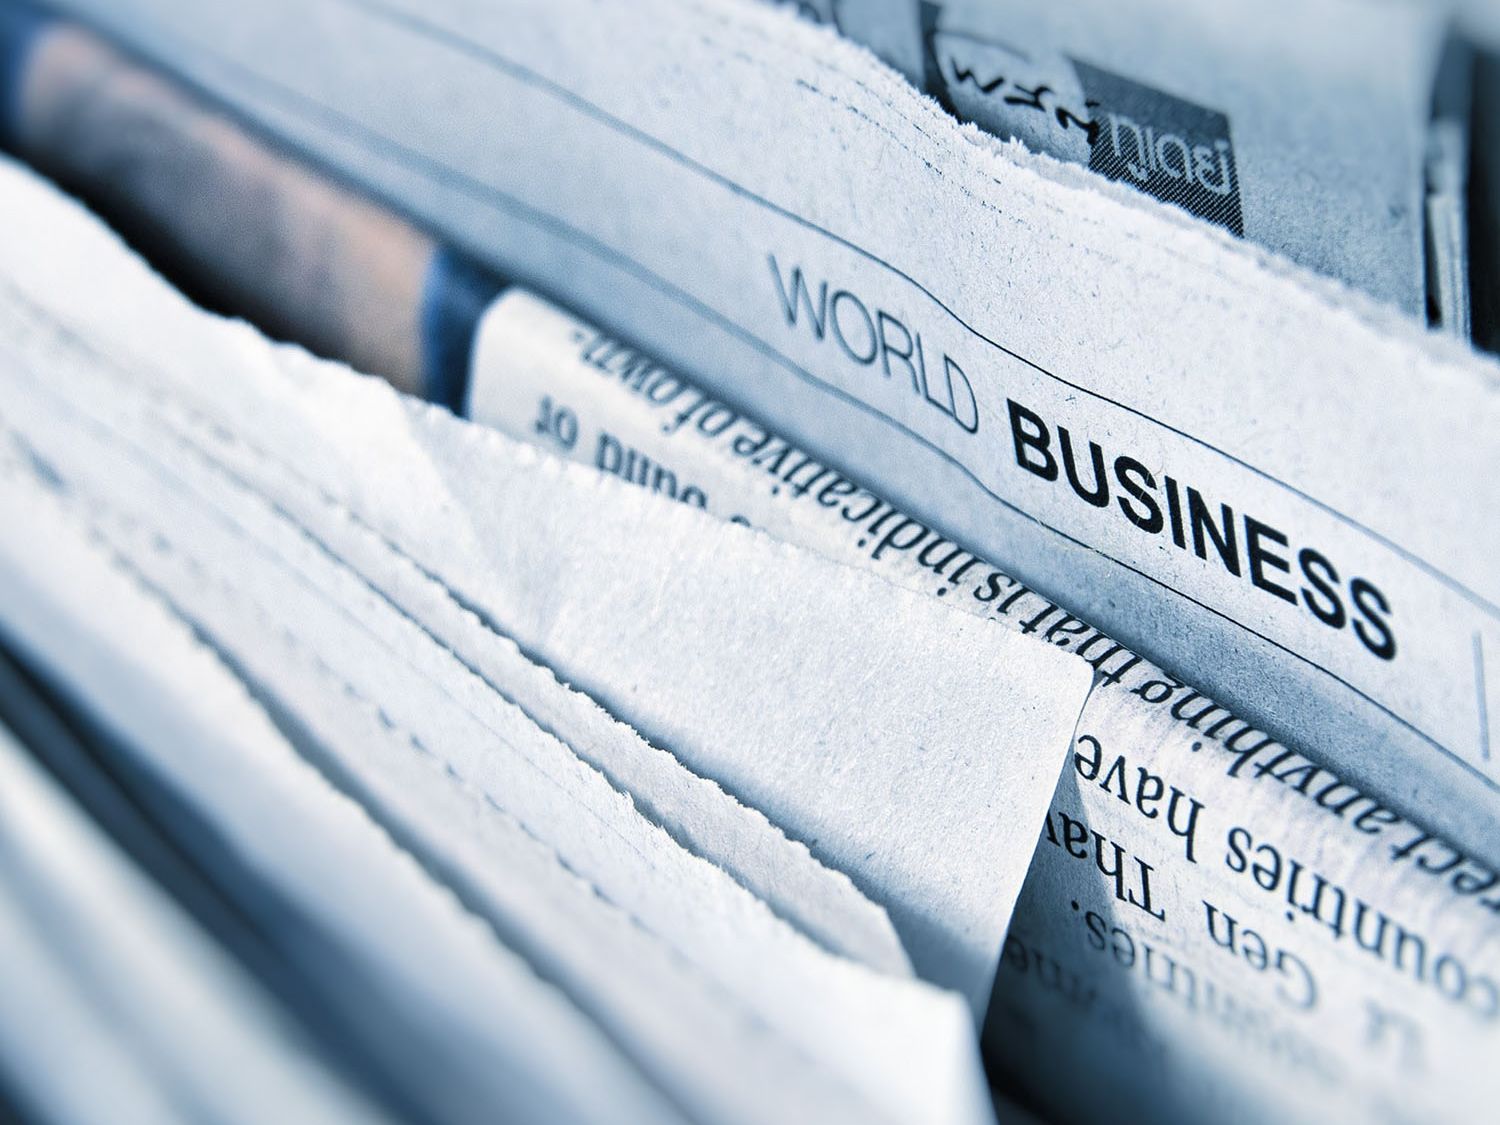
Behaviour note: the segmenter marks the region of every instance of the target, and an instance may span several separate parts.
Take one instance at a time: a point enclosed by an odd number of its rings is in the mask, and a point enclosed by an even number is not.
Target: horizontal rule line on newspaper
[[[1065,540],[1115,564],[1210,613],[1284,652],[1347,688],[1460,766],[1491,789],[1500,790],[1500,784],[1428,733],[1323,665],[1148,573],[1057,528],[990,489],[975,473],[951,454],[870,405],[812,374],[761,340],[743,331],[716,311],[701,305],[652,273],[648,268],[637,263],[632,271],[665,294],[681,300],[777,362],[804,381],[902,432],[922,444],[961,472],[989,497],[1020,516]]]
[[[772,201],[516,61],[432,21],[373,0],[337,0],[347,6],[458,51],[481,65],[544,93],[623,136],[630,138],[739,196],[832,241],[887,270],[922,293],[967,334],[1067,388],[1117,408],[1230,461],[1317,508],[1399,556],[1468,601],[1494,621],[1500,622],[1500,606],[1410,549],[1312,495],[1205,440],[1110,397],[1073,382],[985,334],[967,322],[925,284],[877,254],[803,216]],[[339,130],[363,134],[389,156],[440,183],[461,188],[465,195],[504,199],[507,212],[520,213],[623,266],[664,293],[729,328],[731,322],[656,273],[551,214],[490,185],[473,180],[448,165],[365,126],[332,107],[239,66],[207,44],[194,45],[251,81],[337,121]],[[801,377],[810,374],[752,334],[734,326],[734,335]],[[1033,518],[980,484],[985,492],[1021,515]],[[935,451],[931,442],[901,426],[907,434]],[[1441,744],[1413,726],[1412,731],[1448,753]],[[826,389],[828,385],[814,376],[813,381]]]
[[[205,45],[205,53],[273,96],[290,112],[315,128],[334,128],[349,142],[368,148],[431,181],[524,222],[552,232],[627,273],[728,332],[805,383],[906,434],[972,481],[982,492],[1016,514],[1170,592],[1320,672],[1373,707],[1495,791],[1500,785],[1434,735],[1317,661],[1158,578],[1051,525],[992,490],[968,466],[920,434],[810,372],[761,338],[634,258],[580,230],[559,217],[411,147],[320,101],[265,75],[248,70]],[[535,88],[751,202],[820,235],[897,274],[925,294],[976,337],[1070,389],[1073,385],[972,330],[921,284],[868,251],[735,183],[683,154],[519,65],[484,51],[489,68]],[[1400,555],[1500,621],[1500,610],[1454,579],[1340,513],[1308,497],[1309,502]],[[1283,482],[1267,477],[1271,482],[1301,496]],[[445,42],[450,34],[438,28],[436,38]],[[1211,445],[1188,437],[1197,444],[1217,453]],[[1135,415],[1131,408],[1105,400]]]

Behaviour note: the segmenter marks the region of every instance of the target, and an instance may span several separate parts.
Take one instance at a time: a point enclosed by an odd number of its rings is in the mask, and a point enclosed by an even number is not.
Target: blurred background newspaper
[[[256,0],[0,0],[0,951],[0,1110],[26,1120],[1465,1121],[1500,1098],[1500,522],[1499,15],[1480,3],[945,0]]]

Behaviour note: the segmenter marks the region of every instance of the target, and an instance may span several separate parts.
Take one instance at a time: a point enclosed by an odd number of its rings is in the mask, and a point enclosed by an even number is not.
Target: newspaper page
[[[1080,654],[1097,677],[1006,941],[986,1034],[992,1066],[1060,1120],[1432,1120],[1494,1100],[1497,1080],[1486,1065],[1500,1030],[1500,876],[1442,837],[1405,820],[1379,798],[1268,736],[871,491],[620,340],[522,290],[511,290],[490,307],[476,339],[469,416],[683,504],[757,527],[874,572],[1001,626]]]
[[[132,727],[126,748],[184,799],[164,825],[216,825],[208,855],[229,864],[248,847],[253,879],[285,880],[292,915],[311,910],[321,923],[289,950],[367,1035],[380,1067],[442,1105],[492,1105],[521,1119],[988,1121],[990,1113],[976,1054],[973,1003],[987,995],[1008,916],[1091,677],[1081,660],[1032,639],[1004,635],[898,587],[532,451],[190,306],[74,204],[9,163],[0,167],[5,239],[0,241],[0,511],[34,538],[9,537],[0,549],[0,618],[14,644]],[[557,639],[586,679],[649,714],[677,713],[683,757],[714,765],[796,828],[816,855],[835,855],[888,906],[919,967],[966,994],[840,957],[814,942],[717,865],[683,847],[595,766],[513,704],[481,658],[511,627],[543,652]],[[445,592],[490,639],[444,630],[427,602]],[[350,524],[381,540],[381,551],[348,551]],[[619,1082],[619,1113],[597,1111],[612,1093],[598,1078]],[[382,999],[412,1020],[381,1027]],[[576,1060],[591,1080],[571,1092],[565,1075]],[[351,839],[326,839],[337,816]],[[372,989],[360,969],[388,972]],[[218,713],[233,729],[201,729]]]
[[[1473,515],[1494,508],[1498,405],[1494,369],[1360,296],[1069,166],[1007,150],[953,120],[866,52],[786,11],[732,0],[658,0],[627,6],[572,0],[495,7],[470,0],[277,0],[255,5],[205,5],[177,0],[69,0],[62,6],[88,16],[484,258],[709,381],[711,387],[1066,607],[1256,724],[1495,863],[1500,846],[1489,827],[1500,808],[1493,681],[1500,642],[1500,528]]]
[[[269,1114],[284,1120],[299,1114],[348,1121],[390,1121],[377,1107],[324,1068],[309,1037],[284,1034],[275,1007],[242,966],[205,936],[161,888],[152,884],[9,732],[0,727],[0,940],[6,966],[8,1001],[0,1013],[0,1041],[7,1049],[7,1082],[25,1088],[24,1104],[63,1106],[77,1120],[190,1121],[189,1104],[220,1121],[250,1123]],[[67,1063],[81,1056],[94,1064],[85,1083]],[[40,1031],[36,1012],[51,1009],[61,1017]],[[54,1033],[74,1040],[65,1047],[53,1039]],[[234,1069],[220,1065],[225,1057],[237,1060]]]
[[[59,505],[58,479],[45,477],[46,461],[16,457],[11,400],[7,395],[6,440],[0,474],[0,512],[41,551],[24,550],[9,536],[0,555],[0,608],[7,640],[55,682],[86,684],[88,716],[112,733],[121,750],[110,766],[143,784],[129,793],[179,834],[176,842],[256,921],[280,927],[271,949],[277,977],[290,985],[292,1002],[318,1008],[320,1031],[337,1030],[346,1056],[381,1076],[381,1089],[409,1111],[441,1119],[444,1107],[471,1101],[520,1117],[549,1114],[560,1120],[601,1120],[610,1112],[626,1118],[671,1120],[671,1107],[583,1014],[460,906],[450,889],[437,885],[370,817],[303,760],[247,686],[165,601]],[[68,985],[30,976],[7,994],[7,1017],[26,1011],[35,1047],[72,1026],[98,1027],[99,1006],[50,1007]],[[137,1108],[162,1077],[142,1062],[124,1082],[139,1096],[118,1106],[121,1115]],[[25,1086],[45,1089],[57,1081],[45,1067],[32,1072]],[[587,1066],[595,1082],[582,1087],[572,1078],[576,1067]],[[42,937],[55,964],[63,951],[54,934]],[[76,983],[83,963],[75,958],[67,967]],[[441,1060],[441,1082],[433,1083],[433,1060]]]
[[[272,349],[247,329],[197,314],[132,257],[12,168],[0,265],[7,270],[7,418],[50,441],[46,461],[123,514],[120,529],[165,586],[174,571],[151,551],[154,512],[179,512],[178,540],[205,553],[170,579],[191,590],[241,557],[254,607],[289,617],[323,657],[380,640],[391,656],[340,660],[356,698],[384,702],[383,715],[422,746],[454,746],[448,764],[471,780],[489,776],[510,801],[529,790],[472,749],[490,737],[433,697],[420,677],[404,688],[403,665],[426,676],[454,696],[477,690],[466,654],[515,643],[634,723],[658,746],[762,812],[823,864],[842,872],[888,913],[919,974],[961,993],[982,1014],[1007,922],[1091,678],[1083,661],[1027,638],[1006,636],[895,586],[551,459],[292,349]],[[540,769],[606,822],[619,812],[592,763],[578,781],[568,753],[540,738],[516,777]],[[423,603],[440,596],[490,627],[481,643]],[[349,549],[350,522],[384,541],[384,553]],[[303,688],[270,657],[259,675],[290,693]],[[531,721],[520,708],[490,702],[493,723]],[[579,851],[569,860],[582,870],[611,858]],[[183,509],[183,480],[203,513]],[[164,337],[180,341],[169,353],[152,345]],[[40,378],[48,364],[69,377]]]
[[[1429,115],[1448,18],[1445,5],[1354,0],[1240,0],[1185,7],[1156,0],[1091,0],[1063,5],[1029,0],[841,0],[829,14],[842,32],[873,50],[965,121],[1038,152],[1084,166],[1379,297],[1415,316],[1425,317],[1423,178]]]

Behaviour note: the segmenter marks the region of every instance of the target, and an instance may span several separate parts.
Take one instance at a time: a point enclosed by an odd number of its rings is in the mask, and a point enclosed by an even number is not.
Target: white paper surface
[[[1494,366],[1422,333],[1371,301],[1157,209],[1147,212],[1077,170],[1004,152],[960,128],[859,49],[780,10],[729,0],[612,5],[580,0],[490,5],[471,0],[303,0],[232,6],[165,0],[71,0],[63,6],[87,14],[485,257],[707,379],[726,400],[742,404],[1181,676],[1192,676],[1227,705],[1431,822],[1444,821],[1464,845],[1500,862],[1491,824],[1500,807],[1493,678],[1500,646],[1500,524],[1475,515],[1495,510],[1498,415]],[[1055,481],[1018,462],[1009,402],[1045,424]],[[1148,470],[1161,531],[1142,531],[1125,515],[1117,465],[1142,488]],[[1166,518],[1168,475],[1185,516],[1179,548]],[[1075,490],[1059,464],[1062,429],[1069,431],[1079,483]],[[1096,442],[1110,493],[1098,508],[1089,445]],[[1198,491],[1197,534],[1190,528],[1188,485]]]
[[[661,507],[633,490],[554,463],[364,382],[335,378],[294,352],[250,351],[242,378],[203,382],[190,340],[237,335],[232,328],[180,316],[181,305],[155,292],[110,292],[110,303],[77,301],[78,278],[62,267],[30,265],[41,257],[17,239],[10,259],[28,262],[16,284],[47,290],[58,316],[89,316],[105,347],[144,378],[158,377],[206,420],[254,432],[264,459],[315,483],[333,504],[325,518],[363,522],[448,587],[453,597],[483,615],[689,765],[759,809],[888,910],[920,973],[964,992],[982,1010],[1003,929],[1088,680],[1088,669],[1053,649],[998,635],[918,598],[688,512]],[[181,357],[154,355],[168,308]],[[254,380],[288,379],[299,391],[258,397]]]
[[[833,950],[887,972],[910,976],[910,962],[886,914],[857,891],[846,876],[819,863],[801,843],[790,840],[758,811],[740,804],[712,782],[689,771],[668,752],[650,746],[585,695],[562,687],[550,670],[527,660],[506,636],[463,604],[445,585],[360,522],[349,518],[299,479],[238,447],[216,451],[231,472],[267,473],[281,491],[281,505],[318,527],[318,534],[360,575],[379,574],[383,595],[449,651],[456,660],[499,699],[515,703],[529,719],[567,743],[568,749],[596,767],[616,789],[629,794],[639,811],[664,827],[683,848],[712,862],[816,940]]]
[[[326,769],[344,779],[399,841],[454,886],[551,980],[562,982],[575,1004],[609,1027],[643,1068],[713,1119],[756,1120],[808,1111],[843,1119],[851,1110],[827,1075],[841,1071],[854,1091],[882,1073],[907,1114],[922,1114],[929,1068],[916,1061],[919,1045],[944,1069],[964,1056],[966,1031],[961,1016],[939,1038],[922,1014],[923,989],[887,984],[817,952],[719,871],[682,851],[562,745],[546,737],[318,549],[303,530],[272,519],[268,502],[194,469],[160,433],[131,433],[129,392],[60,365],[82,399],[109,397],[91,417],[108,418],[109,442],[67,441],[80,426],[52,430],[34,406],[12,403],[21,426],[71,492],[89,499],[96,534],[142,569],[249,678],[303,724]],[[168,471],[144,471],[134,456],[153,435]],[[784,1040],[769,1047],[746,1027],[750,1015]],[[811,1070],[791,1046],[823,1063]],[[171,409],[158,399],[138,412]]]
[[[364,856],[318,838],[336,807],[373,837],[372,860],[407,872],[403,925],[352,954],[392,974],[416,1012],[444,1032],[411,1067],[443,1065],[433,1084],[454,1107],[555,1099],[565,1115],[654,1116],[653,1104],[712,1119],[984,1120],[989,1113],[973,1037],[1016,892],[1089,681],[1087,666],[1047,646],[999,634],[890,585],[536,454],[190,307],[77,208],[13,166],[4,166],[0,356],[8,496],[53,529],[49,539],[4,541],[7,590],[0,616],[35,657],[70,683],[101,662],[100,706],[154,751],[173,722],[205,723],[223,694],[238,699],[235,734],[261,743],[238,769],[204,779],[194,739],[174,741],[168,776],[301,895],[342,876],[344,897],[320,906],[347,941],[378,882],[363,875]],[[586,762],[508,699],[514,696],[583,737],[608,725],[521,657],[506,633],[807,844],[807,853],[620,730]],[[880,970],[908,971],[873,907],[811,857],[836,865],[889,909],[918,969],[967,999],[827,953],[746,888],[759,878],[789,902],[832,888],[833,909],[806,908],[813,936],[867,949]],[[171,607],[178,639],[127,676],[115,648],[138,616],[162,615],[140,586]],[[515,1080],[502,1065],[537,1050],[549,1053],[534,1082],[502,1098],[488,1087]],[[261,803],[270,784],[293,790],[288,808],[294,830],[268,832]],[[296,759],[256,705],[265,707],[297,750],[369,813],[373,826]],[[630,777],[681,835],[706,837],[696,854],[634,806]],[[592,1075],[576,1102],[550,1087],[559,1067]],[[112,598],[128,607],[96,636],[83,623]],[[171,659],[188,624],[208,647]],[[727,853],[739,879],[703,858]],[[309,847],[323,860],[282,870]]]
[[[20,1109],[49,1104],[53,1112],[80,1120],[113,1120],[133,1122],[175,1122],[189,1120],[175,1109],[139,1059],[100,1020],[77,981],[46,946],[22,913],[22,903],[0,888],[0,946],[8,973],[6,1010],[0,1014],[0,1045],[5,1049],[7,1087]],[[85,1068],[91,1079],[86,1084],[75,1081],[80,1068]]]
[[[665,367],[643,363],[610,336],[523,290],[511,290],[492,305],[479,330],[471,380],[469,416],[678,501],[757,526],[996,623],[1082,654],[1099,674],[1075,736],[1074,768],[1062,777],[1007,940],[987,1034],[995,1063],[1010,1081],[1063,1120],[1446,1120],[1493,1101],[1497,1082],[1486,1063],[1500,1034],[1500,874],[1395,814],[1385,803],[1274,741],[906,514],[794,450],[777,464],[748,452],[762,428]],[[1086,1058],[1091,1081],[1077,1081],[1079,1058]]]
[[[224,1121],[315,1119],[386,1121],[385,1114],[324,1071],[306,1038],[295,1034],[246,975],[129,864],[10,737],[0,729],[0,895],[5,903],[7,979],[22,995],[9,994],[0,1014],[12,1087],[31,1088],[36,1111],[72,1101],[78,1114],[119,1121],[192,1120],[207,1116]],[[126,1056],[133,1080],[118,1076],[110,1056]],[[91,1055],[87,1083],[66,1072]],[[95,1055],[90,1039],[113,1043]],[[102,1099],[90,1106],[90,1089]]]
[[[89,713],[137,756],[128,764],[157,779],[183,824],[212,823],[211,843],[226,850],[237,870],[274,888],[270,905],[289,940],[278,950],[333,1019],[366,1035],[359,1046],[424,1113],[449,1121],[469,1120],[473,1107],[581,1121],[672,1119],[672,1109],[591,1023],[421,870],[353,804],[335,792],[296,755],[241,683],[167,609],[58,506],[57,479],[33,450],[18,445],[7,394],[4,474],[0,481],[6,528],[26,528],[29,535],[0,537],[0,616],[10,641],[51,678],[86,691]],[[17,172],[5,166],[7,215],[15,215]],[[15,337],[7,335],[3,375],[13,379]],[[575,1082],[576,1067],[589,1069],[591,1083]]]

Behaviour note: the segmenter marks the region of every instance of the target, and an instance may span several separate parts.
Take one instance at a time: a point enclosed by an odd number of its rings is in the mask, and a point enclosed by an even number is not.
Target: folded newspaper
[[[1475,1120],[1500,1096],[1500,767],[1491,762],[1500,631],[1500,377],[1463,339],[1483,337],[1484,187],[1485,58],[1443,6],[1343,0],[1201,11],[1170,3],[854,0],[789,8],[741,0],[425,0],[1,2],[0,191],[0,943],[0,1110],[35,1120],[1172,1121]]]

